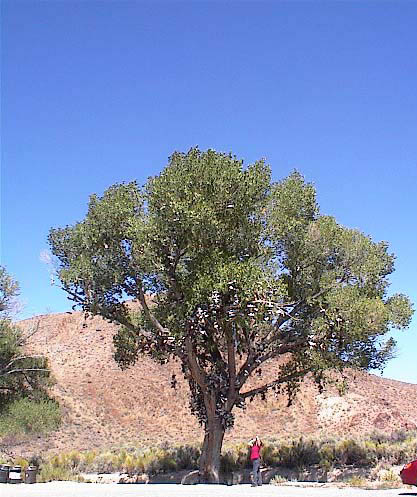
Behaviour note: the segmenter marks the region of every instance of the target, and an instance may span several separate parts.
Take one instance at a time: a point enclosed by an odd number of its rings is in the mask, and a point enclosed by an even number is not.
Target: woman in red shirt
[[[257,435],[255,438],[249,441],[250,453],[250,458],[252,462],[253,466],[252,479],[252,486],[262,486],[262,481],[260,469],[260,454],[261,448],[263,444],[259,437]]]

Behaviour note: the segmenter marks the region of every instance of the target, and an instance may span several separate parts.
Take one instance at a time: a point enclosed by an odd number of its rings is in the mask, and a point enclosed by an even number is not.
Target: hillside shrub
[[[54,400],[44,400],[36,401],[26,398],[22,398],[11,403],[0,417],[0,436],[11,435],[20,435],[43,434],[57,429],[61,422],[61,414],[59,406]]]
[[[143,454],[138,456],[139,464],[143,466],[145,473],[152,474],[162,473],[166,472],[175,471],[177,468],[176,462],[174,454],[169,451],[165,449],[155,448],[151,448],[153,449],[146,450]]]
[[[220,471],[223,473],[231,473],[236,470],[240,469],[237,463],[237,460],[236,455],[233,451],[229,450],[227,450],[221,454],[221,458]]]
[[[344,440],[337,443],[335,449],[335,453],[336,461],[341,465],[351,465],[361,467],[366,467],[376,463],[377,459],[375,451],[373,448],[367,448],[366,444],[358,442],[349,438],[348,440]]]
[[[38,468],[42,465],[44,461],[44,457],[38,454],[33,454],[29,459],[29,464],[30,466],[34,466]]]
[[[391,468],[382,472],[380,479],[380,481],[389,482],[399,483],[402,481],[401,480],[397,472]]]
[[[82,461],[81,461],[80,465],[84,465],[85,467],[86,468],[90,468],[94,462],[95,459],[97,455],[95,451],[93,449],[92,451],[88,451],[83,453]]]

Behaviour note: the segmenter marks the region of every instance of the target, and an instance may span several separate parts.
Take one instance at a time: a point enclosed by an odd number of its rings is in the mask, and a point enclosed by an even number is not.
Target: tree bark
[[[209,415],[200,460],[200,483],[219,483],[220,479],[220,466],[221,450],[225,431],[219,419],[213,415]]]

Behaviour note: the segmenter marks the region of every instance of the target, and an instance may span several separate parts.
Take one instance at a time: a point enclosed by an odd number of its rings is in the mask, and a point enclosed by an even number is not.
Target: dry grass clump
[[[391,469],[386,472],[386,476],[378,480],[374,481],[365,478],[360,476],[354,476],[350,478],[343,481],[342,484],[344,486],[356,487],[364,489],[375,490],[379,490],[400,488],[402,486],[402,482],[396,473]]]
[[[398,431],[391,435],[378,438],[375,434],[368,440],[356,440],[352,438],[343,440],[319,439],[306,440],[302,438],[290,442],[278,444],[273,447],[265,446],[265,464],[273,466],[283,466],[298,469],[316,465],[327,471],[335,467],[350,466],[368,468],[383,462],[389,466],[404,464],[413,459],[417,450],[417,432]]]
[[[264,465],[271,467],[283,467],[299,470],[314,466],[324,471],[329,471],[333,468],[339,468],[347,466],[362,468],[370,468],[379,464],[384,464],[388,467],[403,464],[413,459],[417,450],[417,432],[400,430],[389,435],[372,434],[368,440],[356,440],[352,438],[341,440],[328,439],[324,438],[306,439],[302,437],[298,439],[287,441],[279,441],[275,440],[265,443],[262,450],[262,457]],[[227,473],[250,467],[247,444],[240,444],[230,446],[222,453],[222,470]]]
[[[92,451],[81,452],[73,451],[56,455],[41,464],[40,481],[48,481],[52,479],[69,480],[77,479],[77,475],[84,472],[89,473],[110,473],[114,472],[129,473],[147,473],[151,475],[185,469],[197,469],[200,455],[200,448],[193,446],[185,446],[171,447],[164,446],[149,449],[125,448],[118,450],[109,450],[99,453]]]
[[[270,484],[278,486],[287,484],[288,482],[288,480],[284,477],[280,475],[276,475],[270,480]]]
[[[61,481],[81,481],[80,476],[74,472],[68,469],[61,467],[56,467],[49,463],[42,465],[42,466],[37,479],[38,482]]]
[[[357,487],[360,488],[369,488],[370,482],[363,477],[359,476],[351,476],[353,477],[347,479],[343,481],[343,486]]]

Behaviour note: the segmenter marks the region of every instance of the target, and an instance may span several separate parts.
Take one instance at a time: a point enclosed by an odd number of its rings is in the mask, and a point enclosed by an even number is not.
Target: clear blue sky
[[[417,1],[360,1],[188,2],[159,1],[36,1],[2,0],[2,109],[1,261],[21,285],[21,296],[26,305],[20,317],[70,309],[63,291],[50,286],[47,267],[40,260],[40,252],[47,248],[48,229],[76,222],[84,217],[90,193],[101,193],[113,183],[136,179],[142,185],[150,175],[159,174],[173,150],[185,151],[195,145],[233,153],[249,162],[265,156],[277,181],[296,167],[317,187],[321,212],[335,216],[343,225],[358,228],[378,240],[387,240],[398,257],[390,291],[406,293],[417,302],[416,239],[417,161]],[[386,368],[386,376],[417,384],[417,322],[415,318],[409,332],[394,333],[399,342],[398,357]]]

